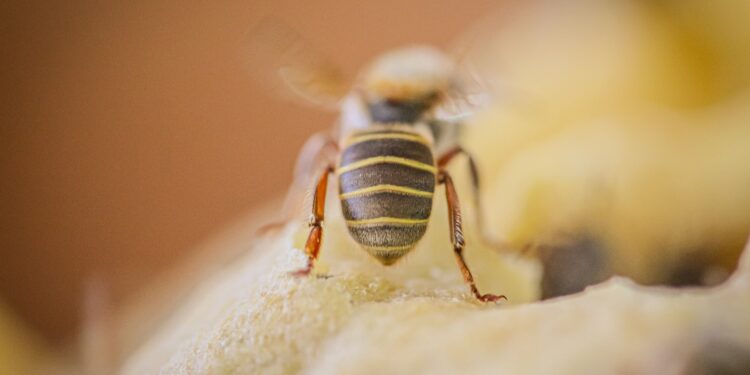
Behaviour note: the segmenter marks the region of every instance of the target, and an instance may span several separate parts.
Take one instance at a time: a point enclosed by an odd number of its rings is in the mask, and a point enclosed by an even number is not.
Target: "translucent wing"
[[[473,113],[489,104],[493,97],[489,87],[484,83],[476,73],[468,67],[459,67],[460,71],[456,74],[456,82],[445,95],[439,106],[436,109],[436,117],[442,120],[452,122],[460,122]]]
[[[436,112],[436,117],[448,121],[456,121],[460,122],[478,110],[486,107],[491,103],[516,107],[527,107],[540,104],[535,100],[531,94],[513,85],[512,80],[502,74],[502,68],[498,66],[498,60],[493,54],[494,36],[499,28],[507,22],[509,11],[498,14],[490,14],[461,35],[453,44],[450,53],[455,62],[454,83]]]
[[[441,120],[451,122],[460,122],[477,110],[489,104],[493,96],[492,88],[486,78],[482,76],[474,64],[475,52],[477,48],[475,33],[466,33],[453,44],[450,54],[454,62],[453,80],[447,91],[443,93],[443,97],[435,113],[436,117]]]
[[[313,48],[295,31],[278,20],[266,19],[248,32],[244,45],[244,58],[253,78],[273,91],[275,95],[288,97],[287,93],[291,92],[308,104],[333,110],[337,108],[338,103],[348,91],[350,86],[349,81],[338,67],[323,56]]]

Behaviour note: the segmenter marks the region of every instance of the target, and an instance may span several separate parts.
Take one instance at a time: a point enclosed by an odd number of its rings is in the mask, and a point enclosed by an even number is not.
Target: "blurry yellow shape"
[[[31,372],[39,358],[39,354],[36,342],[17,318],[8,310],[4,304],[0,300],[0,375],[4,375],[27,374]]]
[[[569,2],[542,2],[529,5],[496,24],[473,52],[482,74],[497,85],[502,95],[492,106],[472,120],[463,140],[480,162],[485,182],[485,197],[490,227],[515,246],[582,236],[596,236],[612,252],[614,269],[643,282],[666,282],[672,269],[715,263],[726,274],[732,270],[750,228],[750,131],[750,79],[750,35],[745,24],[750,10],[746,2],[732,1],[716,5],[697,1],[654,4],[627,1],[601,2],[585,0]]]

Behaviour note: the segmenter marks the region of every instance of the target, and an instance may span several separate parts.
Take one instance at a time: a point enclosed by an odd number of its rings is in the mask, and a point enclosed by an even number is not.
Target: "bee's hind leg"
[[[508,299],[504,295],[484,294],[479,293],[472,274],[464,260],[463,251],[465,244],[462,228],[461,212],[458,197],[451,177],[446,171],[441,169],[438,174],[438,182],[445,185],[446,196],[448,207],[451,243],[453,244],[455,257],[465,282],[469,285],[471,291],[475,298],[483,302],[494,302],[503,299]]]
[[[475,218],[479,233],[484,243],[488,245],[499,252],[506,253],[516,252],[510,245],[503,241],[499,241],[493,238],[486,229],[484,220],[483,207],[481,203],[480,184],[479,172],[475,161],[471,154],[466,151],[460,146],[455,146],[440,156],[437,163],[439,168],[443,168],[454,159],[457,155],[462,154],[467,158],[472,186],[472,193],[475,205]],[[526,254],[528,246],[521,249],[521,253]]]

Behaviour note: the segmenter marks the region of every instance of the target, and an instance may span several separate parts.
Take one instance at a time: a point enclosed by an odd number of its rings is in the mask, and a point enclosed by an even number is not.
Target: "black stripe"
[[[349,232],[358,243],[366,247],[381,247],[404,246],[415,244],[420,240],[426,231],[427,225],[425,224],[410,225],[406,226],[402,225],[394,225],[382,224],[380,225],[348,227]]]
[[[407,218],[412,219],[427,219],[430,217],[432,205],[432,198],[424,197],[410,196],[402,194],[387,192],[381,192],[368,195],[348,198],[341,201],[343,214],[346,220],[362,220],[383,217]]]
[[[386,184],[402,186],[428,192],[433,192],[435,188],[435,176],[432,172],[417,169],[408,166],[396,164],[382,163],[367,166],[344,173],[339,176],[339,185],[340,193],[345,193],[355,191],[360,189],[377,185]]]
[[[377,156],[394,156],[414,160],[429,165],[433,165],[434,161],[432,153],[428,146],[419,142],[402,139],[377,139],[356,143],[346,148],[341,155],[341,161],[340,165],[344,166],[356,161]]]
[[[376,122],[396,122],[411,123],[416,122],[425,111],[430,103],[423,101],[407,101],[385,100],[381,100],[369,104],[368,107],[371,118]]]

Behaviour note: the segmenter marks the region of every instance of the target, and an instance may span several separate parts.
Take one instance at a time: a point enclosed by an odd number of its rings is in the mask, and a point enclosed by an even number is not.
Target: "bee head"
[[[453,83],[453,77],[454,67],[453,63],[446,55],[434,48],[426,46],[414,46],[394,50],[382,55],[373,62],[365,72],[363,78],[363,94],[372,120],[376,122],[399,122],[412,123],[420,119],[423,114],[431,110]]]

